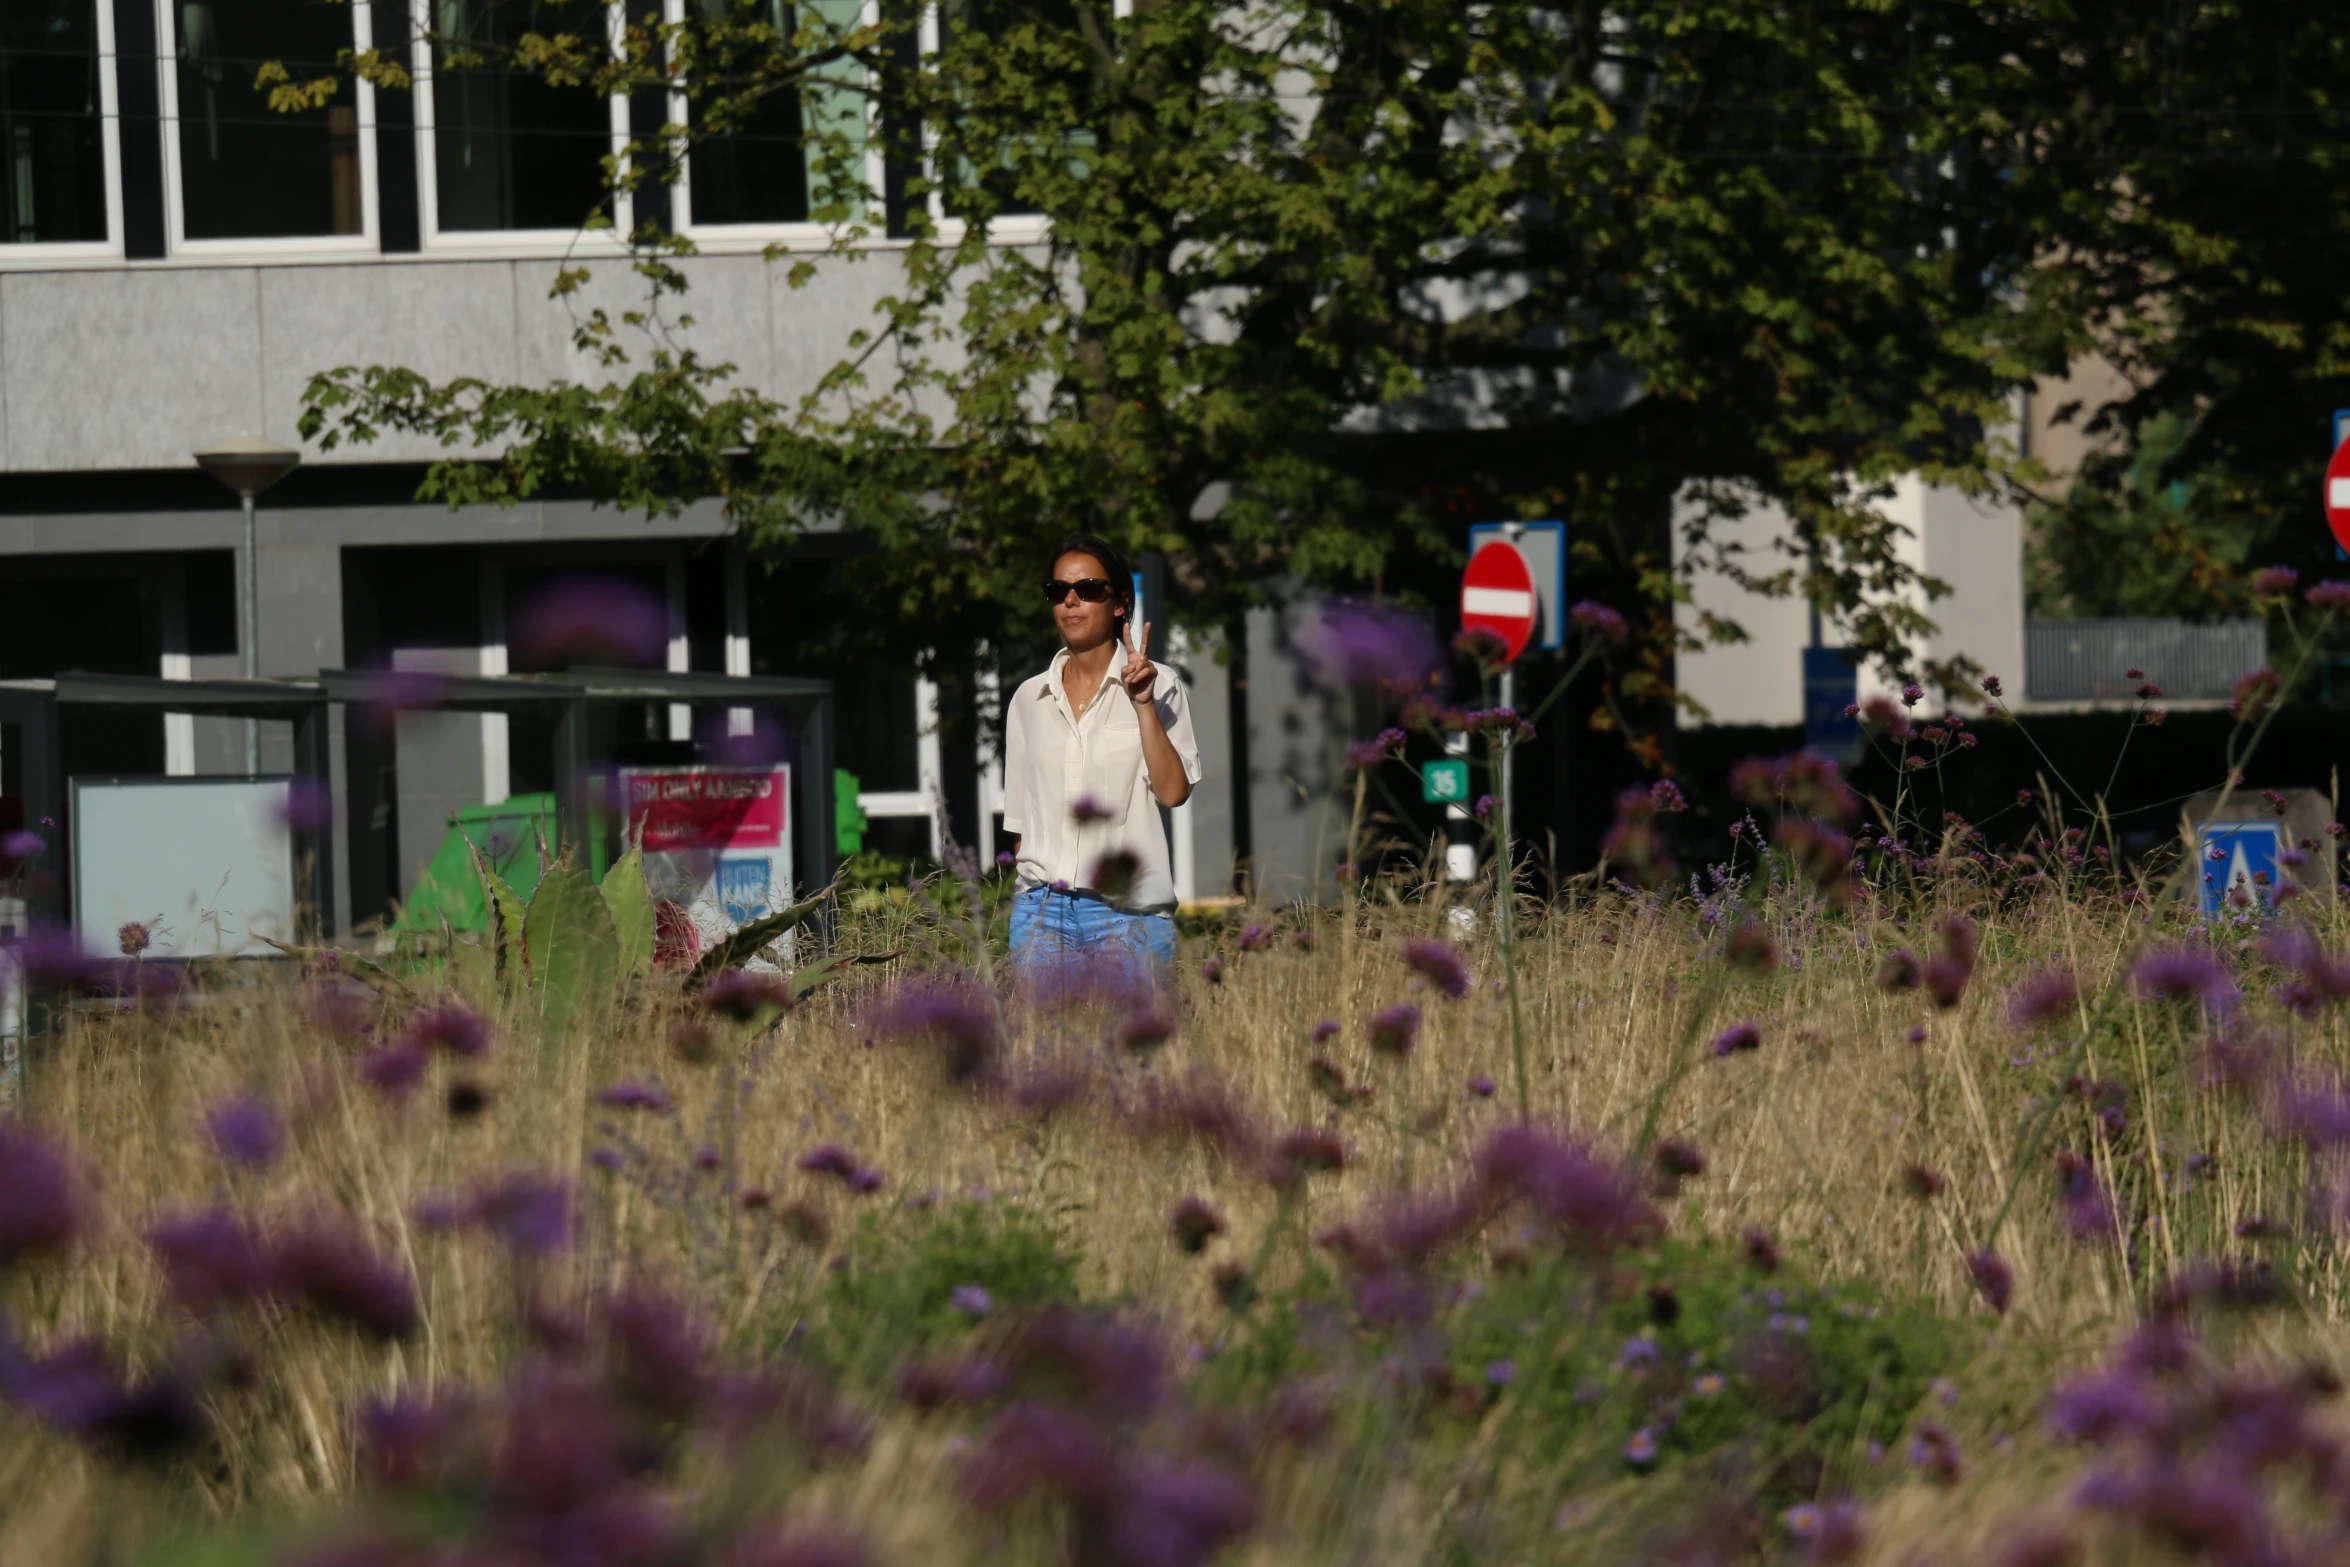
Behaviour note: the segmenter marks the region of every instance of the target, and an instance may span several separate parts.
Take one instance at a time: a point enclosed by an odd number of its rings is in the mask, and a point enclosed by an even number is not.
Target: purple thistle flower
[[[2263,714],[2281,690],[2281,680],[2273,669],[2265,666],[2239,677],[2234,684],[2231,707],[2237,717],[2246,721],[2255,720]]]
[[[1997,1314],[2004,1317],[2011,1302],[2014,1284],[2013,1270],[2005,1260],[1990,1250],[1984,1249],[1969,1255],[1966,1261],[1969,1274],[1978,1291]]]
[[[1985,693],[1994,698],[2002,697],[2003,692],[2001,679],[1997,674],[1985,676],[1981,682],[1981,687]]]
[[[59,1149],[12,1117],[0,1115],[0,1202],[0,1270],[31,1257],[63,1251],[73,1244],[87,1226],[91,1204],[87,1184]]]
[[[1128,1049],[1140,1051],[1163,1045],[1178,1031],[1178,1019],[1170,1012],[1156,1008],[1141,1008],[1129,1013],[1120,1023],[1117,1033],[1118,1042]]]
[[[1963,1475],[1963,1460],[1957,1443],[1948,1430],[1937,1422],[1927,1421],[1920,1424],[1913,1435],[1908,1454],[1910,1463],[1930,1480],[1945,1486],[1955,1485]]]
[[[1877,975],[1877,984],[1883,989],[1896,992],[1917,989],[1923,978],[1923,968],[1915,953],[1907,948],[1900,948],[1888,955]]]
[[[1472,976],[1466,960],[1458,950],[1444,941],[1427,937],[1411,937],[1405,943],[1402,959],[1406,966],[1422,975],[1449,998],[1457,1000],[1467,995],[1472,985]]]
[[[553,581],[531,599],[517,619],[512,643],[521,668],[561,669],[577,665],[604,665],[638,668],[659,666],[667,652],[670,635],[669,608],[661,597],[636,581],[613,576],[575,575]]]
[[[1278,1188],[1292,1188],[1307,1175],[1317,1173],[1332,1173],[1342,1170],[1347,1162],[1346,1144],[1334,1133],[1317,1128],[1301,1128],[1280,1136],[1273,1144],[1266,1172],[1268,1182]]]
[[[422,1010],[411,1021],[405,1035],[408,1042],[420,1049],[435,1050],[457,1057],[472,1058],[482,1055],[488,1049],[489,1035],[487,1022],[470,1009],[455,1002]]]
[[[215,1148],[224,1161],[258,1171],[274,1164],[284,1148],[284,1129],[268,1106],[247,1095],[236,1095],[217,1104],[206,1115],[206,1129]]]
[[[2155,1431],[2160,1410],[2138,1377],[2119,1371],[2109,1371],[2067,1383],[2051,1397],[2046,1418],[2051,1429],[2061,1440],[2100,1444],[2120,1435]]]
[[[1476,1152],[1474,1166],[1478,1182],[1492,1199],[1523,1198],[1545,1219],[1589,1249],[1602,1254],[1656,1232],[1662,1221],[1643,1195],[1643,1183],[1634,1171],[1580,1143],[1533,1126],[1512,1125],[1491,1132]]]
[[[426,1054],[415,1046],[401,1041],[377,1047],[359,1058],[357,1069],[369,1086],[386,1099],[399,1100],[413,1090],[421,1079],[426,1065]]]
[[[1488,1385],[1498,1388],[1507,1387],[1515,1382],[1517,1374],[1517,1368],[1514,1361],[1505,1358],[1489,1363],[1485,1368],[1484,1377]]]
[[[137,958],[152,946],[153,936],[148,926],[140,922],[133,921],[122,924],[118,931],[118,947],[124,957]]]
[[[1492,793],[1480,793],[1472,808],[1472,813],[1477,820],[1484,821],[1489,819],[1499,803]]]
[[[2226,1011],[2234,990],[2226,969],[2211,953],[2186,947],[2145,953],[2136,964],[2133,977],[2140,996],[2170,1000],[2192,1000],[2212,1011]]]
[[[823,1144],[805,1153],[797,1162],[797,1167],[803,1172],[834,1177],[846,1183],[859,1167],[852,1154],[839,1144]]]
[[[1317,1022],[1310,1031],[1310,1042],[1319,1045],[1338,1035],[1341,1031],[1341,1026],[1336,1020],[1327,1018]]]
[[[1636,1466],[1645,1466],[1656,1461],[1659,1449],[1657,1439],[1652,1429],[1643,1427],[1636,1430],[1626,1441],[1622,1450],[1626,1461]]]
[[[1761,1043],[1761,1035],[1757,1026],[1750,1022],[1740,1022],[1727,1027],[1714,1037],[1711,1048],[1716,1057],[1725,1058],[1735,1053],[1757,1050]]]
[[[41,1421],[115,1456],[141,1462],[161,1462],[197,1445],[207,1434],[210,1426],[194,1394],[177,1375],[168,1372],[141,1383],[126,1379],[94,1339],[72,1339],[41,1356],[21,1359],[9,1367],[2,1392]]]
[[[1782,1264],[1781,1253],[1768,1231],[1758,1226],[1751,1226],[1744,1231],[1741,1238],[1741,1248],[1748,1264],[1759,1272],[1767,1274],[1775,1273]]]
[[[1236,942],[1237,951],[1245,954],[1265,949],[1272,945],[1275,934],[1270,926],[1262,923],[1248,925],[1240,932]]]
[[[964,1284],[954,1288],[950,1298],[951,1308],[966,1316],[976,1319],[989,1315],[993,1309],[992,1297],[986,1289],[976,1284]]]
[[[1210,985],[1222,984],[1226,969],[1226,960],[1220,955],[1212,955],[1201,963],[1199,970],[1201,978]]]
[[[1365,1025],[1371,1048],[1376,1052],[1399,1056],[1408,1054],[1415,1046],[1422,1021],[1421,1009],[1411,1004],[1400,1002],[1370,1016]]]
[[[2012,1025],[2019,1028],[2032,1028],[2059,1021],[2075,1006],[2079,992],[2078,981],[2067,970],[2046,970],[2032,976],[2016,989],[2010,1001],[2009,1018]]]
[[[1660,813],[1686,812],[1687,801],[1680,787],[1671,779],[1660,779],[1650,787],[1651,804]]]
[[[1567,613],[1569,622],[1587,635],[1617,646],[1625,645],[1629,635],[1626,619],[1620,612],[1595,600],[1582,600],[1570,606]]]
[[[861,1196],[870,1195],[880,1190],[885,1185],[886,1177],[878,1170],[869,1166],[860,1166],[848,1176],[847,1183],[852,1194]]]
[[[673,1104],[670,1097],[660,1085],[625,1079],[602,1090],[596,1096],[596,1103],[613,1108],[643,1109],[656,1112],[667,1112]]]
[[[756,973],[740,968],[728,968],[713,977],[699,989],[697,1000],[709,1011],[737,1022],[752,1022],[771,1010],[781,1012],[790,1010],[795,1002],[788,983],[780,974]]]
[[[2252,593],[2261,596],[2288,596],[2298,584],[2299,574],[2295,569],[2280,564],[2257,569],[2252,575],[2250,583]]]
[[[2063,1150],[2056,1157],[2056,1170],[2068,1231],[2077,1242],[2090,1242],[2114,1236],[2116,1217],[2110,1194],[2090,1163],[2075,1152]]]
[[[1496,1091],[1495,1082],[1491,1077],[1483,1074],[1475,1074],[1468,1079],[1466,1085],[1467,1090],[1471,1095],[1481,1098],[1492,1098]]]
[[[1419,615],[1390,606],[1338,600],[1324,606],[1314,623],[1302,628],[1296,640],[1299,657],[1309,673],[1324,684],[1367,683],[1406,689],[1424,688],[1443,666],[1433,631]]]

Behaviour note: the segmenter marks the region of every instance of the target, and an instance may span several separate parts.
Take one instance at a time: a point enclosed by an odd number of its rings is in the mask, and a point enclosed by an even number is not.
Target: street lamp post
[[[200,467],[239,495],[244,516],[238,578],[238,600],[241,673],[247,678],[258,678],[256,526],[256,497],[298,466],[301,453],[254,434],[239,434],[193,455]],[[259,720],[250,718],[245,721],[245,768],[248,775],[259,773]]]

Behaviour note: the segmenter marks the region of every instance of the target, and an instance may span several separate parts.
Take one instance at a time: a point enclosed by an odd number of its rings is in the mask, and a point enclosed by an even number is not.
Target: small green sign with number
[[[1468,798],[1469,786],[1468,762],[1457,759],[1445,759],[1427,762],[1422,769],[1423,798],[1426,803],[1465,804]]]

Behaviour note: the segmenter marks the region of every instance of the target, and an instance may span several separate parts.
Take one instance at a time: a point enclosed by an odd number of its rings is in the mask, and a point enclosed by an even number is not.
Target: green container
[[[445,922],[453,930],[487,933],[489,920],[469,843],[526,903],[536,889],[546,868],[542,845],[550,851],[557,840],[555,796],[544,793],[513,796],[499,804],[464,807],[451,818],[449,831],[391,928],[395,931],[437,932]]]

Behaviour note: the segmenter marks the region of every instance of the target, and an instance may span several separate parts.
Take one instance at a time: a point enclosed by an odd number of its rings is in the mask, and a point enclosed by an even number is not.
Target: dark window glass
[[[809,210],[809,189],[801,92],[795,82],[764,95],[748,113],[737,114],[724,134],[700,141],[707,128],[701,104],[691,106],[691,124],[697,138],[691,157],[692,217],[697,226],[807,221]],[[760,19],[789,39],[798,27],[797,8],[783,0],[766,0]],[[728,0],[699,0],[705,14],[716,16],[728,11]],[[730,85],[725,95],[735,97],[742,89]]]
[[[532,0],[435,0],[435,75],[432,88],[438,225],[443,232],[578,228],[593,212],[610,210],[603,160],[613,151],[610,100],[583,86],[555,86],[534,73],[504,69],[499,64],[526,34],[577,36],[602,25],[603,7],[539,4]],[[447,59],[466,50],[479,53],[485,63],[450,66]]]
[[[176,0],[176,33],[180,168],[184,234],[190,240],[349,235],[364,231],[356,107],[348,81],[328,105],[289,113],[271,108],[268,87],[255,85],[261,66],[275,61],[297,85],[336,73],[337,51],[353,46],[352,8],[322,0]]]
[[[103,241],[107,238],[99,53],[93,0],[13,0],[0,7],[0,141],[8,160],[4,190],[0,188],[0,243]]]

